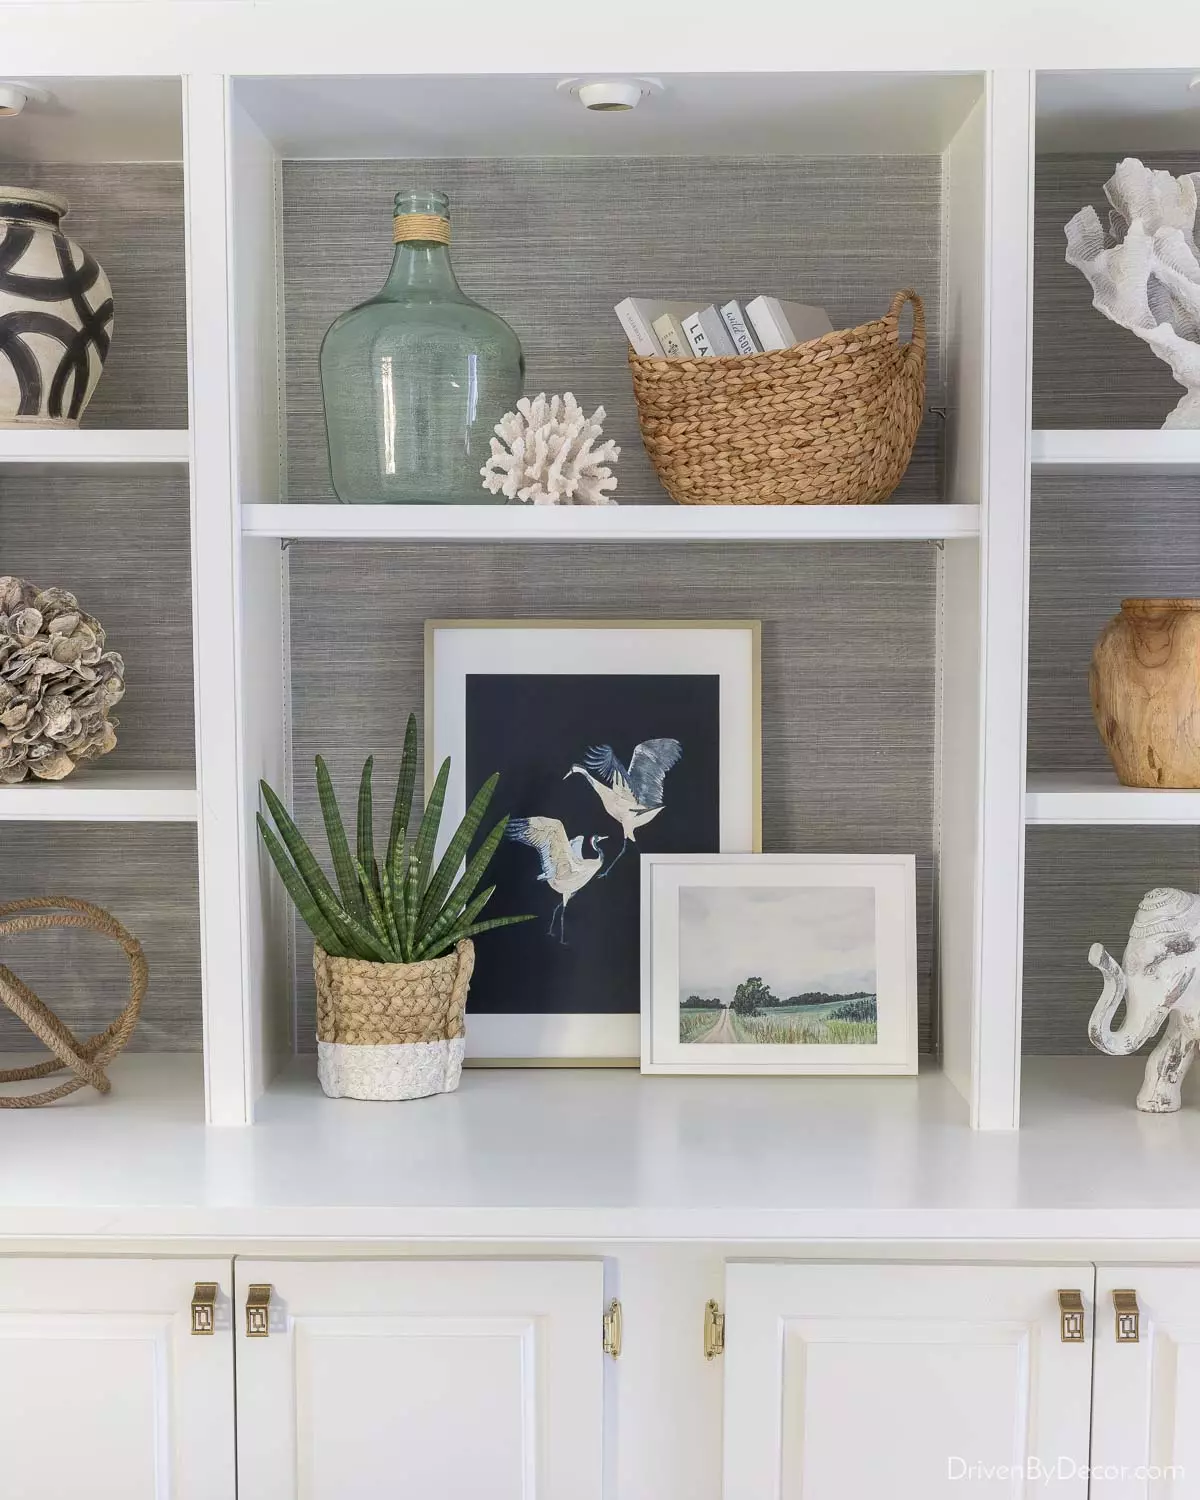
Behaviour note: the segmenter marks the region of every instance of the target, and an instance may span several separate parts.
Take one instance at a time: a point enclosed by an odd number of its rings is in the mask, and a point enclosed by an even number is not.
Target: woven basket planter
[[[920,296],[910,290],[897,293],[885,317],[787,349],[746,356],[674,359],[628,355],[645,447],[667,492],[681,504],[866,504],[884,501],[898,485],[908,465],[923,412],[925,388],[925,318]],[[913,305],[913,333],[908,343],[898,342],[898,318],[907,302]]]
[[[459,943],[454,953],[432,960],[410,964],[391,964],[331,956],[315,943],[313,964],[317,995],[318,1078],[327,1096],[393,1100],[418,1098],[453,1090],[458,1087],[465,1047],[464,1013],[474,962],[474,945],[468,940]]]

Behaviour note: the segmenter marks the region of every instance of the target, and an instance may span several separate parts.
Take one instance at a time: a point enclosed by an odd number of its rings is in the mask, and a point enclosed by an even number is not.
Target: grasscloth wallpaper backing
[[[919,860],[921,1050],[930,1049],[934,820],[935,562],[927,545],[603,549],[294,544],[291,554],[294,761],[298,810],[308,833],[320,832],[310,774],[313,753],[325,752],[347,794],[364,755],[376,751],[378,784],[387,784],[406,709],[422,702],[421,626],[426,616],[746,616],[764,621],[764,821],[767,849],[916,850]],[[334,315],[378,289],[390,262],[390,196],[408,182],[441,185],[452,195],[456,266],[465,289],[511,320],[527,351],[530,390],[572,389],[585,405],[604,404],[622,450],[619,497],[626,504],[664,502],[637,435],[621,332],[610,307],[623,296],[770,292],[825,304],[838,325],[873,317],[909,282],[924,292],[931,324],[929,405],[941,405],[940,160],[911,157],[772,161],[292,162],[284,170],[288,489],[294,501],[330,500],[317,366],[320,338]],[[187,769],[193,762],[186,482],[164,478],[0,479],[0,569],[72,586],[126,656],[129,672],[118,756],[125,768]],[[1104,767],[1087,700],[1086,668],[1095,634],[1124,593],[1200,593],[1200,484],[1190,480],[1071,478],[1036,482],[1033,509],[1029,756],[1031,770]],[[6,180],[55,186],[73,201],[67,226],[106,265],[118,307],[112,357],[87,416],[87,425],[170,427],[186,424],[182,179],[178,166],[2,167]],[[1119,950],[1139,895],[1157,882],[1196,888],[1200,835],[1187,830],[1036,830],[1027,843],[1025,1050],[1082,1053],[1097,982],[1085,954],[1094,939]],[[174,827],[6,828],[0,896],[65,889],[108,904],[147,944],[153,980],[135,1047],[161,1050],[200,1046],[195,833]],[[1037,426],[1157,426],[1181,393],[1160,361],[1093,310],[1086,281],[1063,261],[1062,223],[1085,202],[1099,205],[1113,159],[1075,156],[1038,162],[1033,416]],[[109,988],[98,1003],[94,979],[113,958],[99,941],[78,938],[65,966],[47,972],[31,954],[20,971],[84,1031],[107,1021]],[[940,421],[928,417],[899,500],[942,500]],[[296,960],[300,1037],[312,1047],[312,989],[303,934]],[[22,1031],[0,1016],[0,1049],[22,1042]],[[1190,170],[1196,161],[1153,156],[1151,165]]]
[[[127,691],[118,709],[118,749],[91,774],[102,775],[109,765],[126,770],[191,770],[195,765],[188,484],[184,476],[42,477],[19,475],[0,479],[0,573],[16,573],[44,586],[67,586],[107,630],[107,644],[125,657]],[[131,1046],[134,1050],[198,1051],[202,1046],[196,829],[171,825],[3,825],[0,901],[32,894],[81,896],[109,909],[144,944],[150,967],[150,988]],[[125,961],[116,946],[94,935],[60,933],[9,940],[1,957],[83,1037],[103,1028],[113,1018],[127,994]],[[41,1047],[6,1010],[0,1009],[0,1050]]]
[[[114,713],[119,720],[118,746],[106,763],[126,769],[191,770],[195,765],[188,480],[185,475],[37,476],[19,474],[0,476],[0,573],[25,577],[41,586],[67,587],[106,630],[106,645],[124,656],[127,692]]]
[[[124,769],[191,770],[195,764],[194,737],[188,479],[181,475],[54,476],[0,475],[0,571],[71,589],[108,631],[108,642],[127,662],[127,692],[117,711],[119,745],[108,764]],[[182,168],[176,165],[0,165],[4,181],[62,191],[72,206],[63,228],[99,259],[113,286],[115,317],[111,354],[83,425],[95,428],[182,428],[188,425]],[[198,1051],[202,1046],[196,832],[179,825],[3,825],[0,901],[32,894],[76,894],[108,908],[142,941],[150,965],[150,984],[132,1051]],[[8,943],[2,958],[83,1037],[107,1025],[127,996],[127,966],[115,946],[96,936],[58,932],[52,939],[31,935]],[[40,1044],[6,1011],[0,1010],[0,1049],[40,1050]]]
[[[323,753],[348,807],[366,754],[376,753],[375,786],[393,785],[407,710],[423,703],[423,624],[427,618],[749,618],[762,620],[763,827],[766,850],[916,852],[918,863],[921,1045],[928,1047],[931,1016],[934,703],[935,551],[929,544],[713,547],[421,545],[295,543],[290,550],[294,799],[304,833],[323,838],[313,779],[313,756]],[[311,942],[302,928],[297,934],[298,1029],[303,1048],[314,1049]]]
[[[509,320],[525,348],[528,392],[571,390],[588,411],[601,404],[609,414],[605,432],[622,446],[617,496],[621,503],[669,503],[642,449],[630,387],[624,335],[612,309],[626,295],[747,299],[760,292],[825,306],[836,328],[883,315],[896,289],[913,286],[924,296],[929,325],[929,407],[942,406],[940,338],[941,161],[937,156],[806,159],[657,158],[391,161],[301,161],[285,163],[283,179],[288,497],[292,502],[331,501],[318,370],[320,340],[334,316],[377,292],[391,263],[391,199],[401,187],[428,185],[448,191],[451,203],[454,266],[465,292]],[[941,500],[941,419],[928,416],[913,464],[895,499],[929,502]]]
[[[1029,686],[1029,770],[1104,770],[1110,765],[1091,719],[1087,669],[1095,637],[1126,595],[1200,595],[1200,482],[1193,478],[1076,476],[1034,479],[1032,515]],[[1196,890],[1200,872],[1200,831],[1184,829],[1041,829],[1031,830],[1027,839],[1024,1022],[1024,1048],[1028,1053],[1088,1053],[1087,1018],[1100,992],[1099,976],[1085,961],[1090,943],[1100,940],[1119,956],[1140,896],[1157,884]],[[1091,307],[1091,289],[1082,274],[1065,263],[1063,224],[1086,203],[1108,218],[1102,189],[1117,162],[1114,156],[1072,156],[1039,159],[1036,178],[1033,413],[1035,427],[1157,428],[1182,394],[1166,367],[1132,334],[1111,323]],[[1149,153],[1147,164],[1177,173],[1198,169],[1200,159]]]
[[[75,824],[4,825],[0,876],[0,902],[32,895],[77,895],[105,907],[143,943],[151,977],[141,1016],[129,1046],[134,1051],[201,1051],[202,1044],[197,848],[195,828],[187,825]],[[85,933],[57,932],[6,939],[1,959],[53,1008],[81,1039],[108,1025],[128,997],[128,965],[120,949],[108,939]],[[7,1010],[0,1007],[0,1050],[45,1050]]]

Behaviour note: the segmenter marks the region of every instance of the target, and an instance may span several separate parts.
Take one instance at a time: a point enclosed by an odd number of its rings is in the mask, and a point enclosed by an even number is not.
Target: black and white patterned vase
[[[0,186],[0,427],[75,427],[95,389],[109,350],[113,319],[113,301],[109,280],[95,259],[63,234],[59,223],[69,210],[67,200],[48,191]]]

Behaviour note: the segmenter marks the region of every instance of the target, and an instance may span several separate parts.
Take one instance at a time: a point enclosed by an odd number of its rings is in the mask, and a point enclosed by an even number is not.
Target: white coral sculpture
[[[608,492],[616,488],[617,480],[608,464],[617,460],[621,450],[611,438],[594,447],[601,434],[606,412],[601,406],[588,419],[570,391],[563,396],[520,398],[516,412],[507,413],[494,429],[497,436],[491,439],[491,455],[481,470],[485,489],[506,497],[540,505],[617,505]]]
[[[61,780],[74,770],[77,763],[99,757],[115,748],[117,722],[109,712],[124,694],[124,664],[118,653],[104,650],[105,633],[99,622],[82,611],[74,595],[60,588],[41,590],[22,579],[0,575],[0,786],[19,783],[29,774],[41,780]]]
[[[1067,262],[1082,271],[1093,287],[1093,305],[1107,317],[1142,338],[1171,368],[1174,378],[1188,392],[1164,421],[1164,428],[1200,428],[1200,257],[1196,237],[1197,200],[1200,172],[1176,177],[1165,171],[1152,171],[1136,158],[1122,160],[1104,189],[1111,206],[1110,233],[1106,236],[1094,208],[1084,208],[1066,224]]]

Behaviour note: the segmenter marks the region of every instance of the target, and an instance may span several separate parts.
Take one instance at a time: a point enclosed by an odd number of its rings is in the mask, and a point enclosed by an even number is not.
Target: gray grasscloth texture
[[[101,263],[113,287],[114,317],[112,344],[104,372],[81,425],[95,428],[185,428],[188,424],[183,178],[182,165],[151,163],[68,165],[0,164],[0,180],[18,186],[37,186],[65,194],[71,205],[63,229]]]
[[[186,825],[132,825],[6,824],[3,835],[4,858],[0,865],[0,902],[36,895],[75,895],[107,909],[143,944],[151,977],[141,1016],[129,1047],[136,1051],[201,1051],[202,1042],[197,846],[195,829]],[[0,958],[46,1002],[81,1039],[109,1025],[128,997],[128,964],[119,947],[96,934],[58,931],[0,939]],[[0,1050],[39,1050],[42,1046],[4,1007],[0,1006]]]
[[[52,477],[16,474],[0,478],[0,574],[20,575],[43,587],[58,586],[70,590],[107,631],[107,646],[121,653],[126,665],[126,694],[117,708],[118,746],[104,763],[126,769],[187,770],[195,764],[188,479],[179,475]]]
[[[1032,828],[1027,837],[1025,912],[1025,975],[1023,1005],[1023,1051],[1032,1054],[1093,1054],[1087,1035],[1087,1020],[1101,992],[1101,976],[1086,962],[1090,944],[1100,941],[1120,960],[1138,902],[1148,889],[1166,885],[1195,891],[1200,851],[1200,830],[1162,828]]]
[[[1200,482],[1193,478],[1071,476],[1034,478],[1031,558],[1028,757],[1031,772],[1107,770],[1110,762],[1093,725],[1088,692],[1088,668],[1095,637],[1126,595],[1188,596],[1200,592]],[[1140,896],[1156,884],[1197,888],[1200,832],[1146,827],[1123,829],[1035,828],[1027,836],[1023,1049],[1030,1054],[1088,1053],[1087,1018],[1100,992],[1100,978],[1085,960],[1091,942],[1102,941],[1119,956]],[[1089,202],[1106,218],[1103,188],[1118,157],[1073,155],[1039,158],[1036,183],[1033,418],[1035,427],[1158,428],[1183,391],[1141,341],[1094,311],[1086,278],[1065,263],[1064,223]],[[1197,168],[1196,158],[1148,154],[1147,164],[1179,173]]]
[[[1066,264],[1064,225],[1079,209],[1092,204],[1106,225],[1109,210],[1103,190],[1119,159],[1116,155],[1052,155],[1036,160],[1034,272],[1033,426],[1039,428],[1158,428],[1184,393],[1165,365],[1133,333],[1117,326],[1092,307],[1092,291],[1083,273]],[[1199,156],[1144,153],[1141,157],[1149,166],[1178,174],[1200,169]],[[1134,141],[1127,155],[1138,155]]]
[[[1092,476],[1035,477],[1032,506],[1029,687],[1029,766],[1032,771],[1100,770],[1111,764],[1091,718],[1088,671],[1093,646],[1103,624],[1117,613],[1123,596],[1192,596],[1200,593],[1200,478]]]
[[[510,321],[526,352],[528,393],[572,391],[588,410],[602,404],[609,414],[605,432],[621,445],[617,498],[622,503],[668,503],[641,445],[626,359],[627,342],[612,309],[625,295],[716,300],[766,293],[825,306],[836,328],[881,316],[895,291],[913,285],[923,296],[929,321],[928,406],[943,405],[939,334],[941,279],[941,161],[935,156],[806,159],[653,158],[393,161],[292,161],[283,174],[288,498],[294,502],[331,501],[318,364],[320,341],[334,317],[378,291],[392,256],[390,221],[393,194],[401,187],[429,185],[449,192],[454,230],[453,262],[465,291]],[[931,503],[942,498],[941,420],[927,415],[910,470],[894,499]]]
[[[299,544],[290,549],[294,796],[298,820],[307,837],[323,841],[312,770],[316,752],[327,758],[344,807],[350,808],[362,760],[376,753],[375,784],[391,797],[405,716],[423,704],[423,625],[426,618],[754,618],[762,621],[763,828],[767,851],[914,852],[917,856],[921,1045],[928,1051],[931,1032],[934,726],[935,553],[925,544],[637,548],[556,546]],[[314,1049],[314,1011],[310,941],[302,927],[297,934],[298,1031],[304,1050]]]

